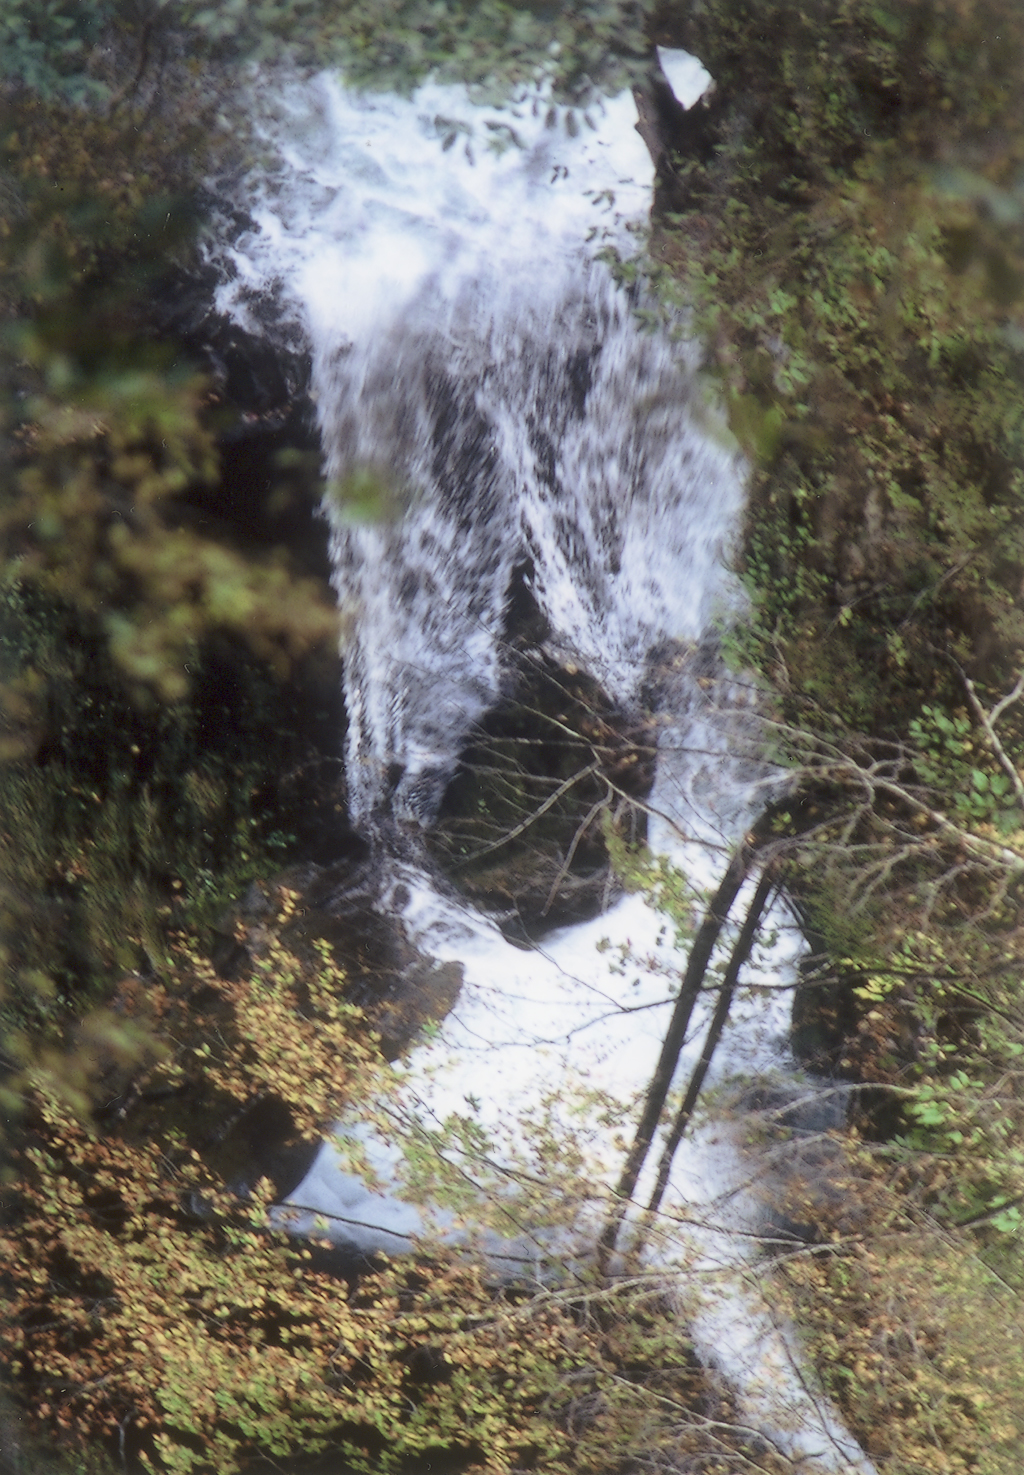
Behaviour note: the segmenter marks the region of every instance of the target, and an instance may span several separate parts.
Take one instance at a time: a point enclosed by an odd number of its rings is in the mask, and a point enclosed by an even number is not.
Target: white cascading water
[[[411,98],[349,95],[335,79],[287,83],[261,111],[265,157],[243,186],[252,228],[217,252],[226,272],[217,305],[253,331],[299,332],[308,345],[328,479],[338,483],[367,467],[391,488],[402,513],[388,521],[362,523],[330,504],[336,590],[348,618],[344,649],[351,820],[382,837],[429,827],[469,732],[502,690],[502,635],[513,570],[527,568],[530,591],[550,624],[549,653],[588,670],[624,709],[639,708],[652,651],[667,641],[697,642],[740,602],[725,559],[743,502],[743,469],[703,404],[686,340],[641,329],[633,304],[596,253],[604,245],[629,253],[649,210],[654,176],[628,93],[572,117],[535,96],[499,111],[474,106],[460,89],[425,86]],[[494,924],[436,887],[408,852],[383,864],[382,899],[423,953],[464,965],[462,995],[435,1037],[403,1062],[400,1101],[368,1123],[340,1125],[347,1147],[325,1145],[288,1211],[296,1231],[317,1227],[363,1250],[401,1250],[430,1223],[452,1239],[468,1231],[402,1197],[401,1135],[459,1119],[507,1180],[496,1199],[510,1226],[482,1237],[495,1262],[561,1254],[571,1261],[621,1163],[622,1143],[656,1059],[683,958],[666,918],[632,895],[595,921],[553,934],[532,953],[508,945]],[[762,1213],[738,1127],[725,1116],[700,1123],[680,1149],[649,1253],[658,1267],[686,1267],[680,1308],[699,1353],[733,1387],[743,1418],[807,1471],[867,1474],[873,1467],[801,1374],[790,1329],[776,1323],[758,1286],[756,1232]],[[742,831],[765,777],[729,753],[743,713],[714,714],[684,671],[664,700],[650,842],[688,872],[696,898],[713,886],[723,848]],[[781,941],[750,967],[707,1085],[796,1079],[786,1056],[787,1014],[798,942],[783,907],[775,910]],[[557,1141],[580,1187],[557,1228],[525,1223],[508,1174],[544,1175],[543,1151]],[[679,1067],[685,1081],[699,1052],[706,1008]],[[355,1143],[377,1178],[350,1171]]]

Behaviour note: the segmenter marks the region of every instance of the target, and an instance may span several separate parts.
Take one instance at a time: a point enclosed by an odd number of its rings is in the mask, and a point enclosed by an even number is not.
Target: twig
[[[955,824],[940,812],[911,793],[906,786],[889,781],[875,779],[874,786],[877,790],[902,803],[907,804],[928,818],[935,828],[981,860],[1006,867],[1016,873],[1024,870],[1024,855],[1008,846],[999,844],[965,830]]]
[[[1024,694],[1024,672],[1022,672],[1014,688],[996,704],[989,715],[991,723],[995,724],[1007,708],[1017,702]]]
[[[606,805],[610,802],[611,796],[610,791],[595,803],[578,827],[557,875],[551,887],[541,915],[547,916],[561,886],[568,875],[579,844],[592,822]]]
[[[1004,711],[1024,694],[1024,671],[1020,676],[1013,690],[998,702],[990,713],[985,710],[979,698],[974,684],[970,677],[958,666],[958,670],[966,690],[971,707],[982,726],[997,760],[1010,781],[1022,810],[1024,812],[1024,782],[1005,750],[995,730],[995,724]]]
[[[499,838],[459,861],[459,867],[473,863],[489,853],[501,848],[522,834],[539,819],[567,792],[576,784],[599,771],[600,765],[596,760],[568,778],[528,817]]]

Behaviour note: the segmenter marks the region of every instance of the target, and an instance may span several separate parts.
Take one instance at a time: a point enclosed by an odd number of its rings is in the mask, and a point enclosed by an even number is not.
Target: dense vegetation
[[[700,149],[668,165],[653,252],[695,308],[709,372],[755,465],[742,566],[756,605],[741,651],[769,683],[769,732],[797,776],[790,883],[821,951],[798,1000],[796,1041],[810,1060],[851,1081],[881,1083],[855,1114],[862,1132],[882,1143],[861,1160],[875,1225],[829,1255],[785,1267],[807,1320],[810,1287],[818,1366],[868,1448],[888,1469],[1014,1469],[1024,1445],[1024,1369],[1016,1352],[1024,1271],[1020,1240],[1024,1166],[1020,902],[1024,857],[1024,616],[1021,599],[1024,480],[1021,331],[1024,302],[1024,113],[1018,79],[1024,60],[1024,23],[1015,7],[979,0],[869,6],[846,0],[805,8],[714,0],[700,7],[659,10],[654,33],[696,50],[719,84],[701,119]],[[989,1357],[992,1320],[1017,1331]]]
[[[692,48],[718,85],[665,154],[648,271],[666,295],[693,304],[710,380],[755,468],[741,562],[755,605],[736,660],[760,674],[765,732],[796,781],[770,842],[817,947],[798,999],[796,1042],[810,1063],[865,1089],[825,1179],[792,1174],[791,1221],[812,1226],[776,1267],[823,1383],[886,1475],[1016,1473],[1024,1440],[1021,886],[1024,869],[1023,547],[1024,23],[1013,0],[826,0],[560,6],[374,4],[10,0],[0,17],[0,263],[3,575],[0,584],[0,910],[3,942],[4,1106],[22,1117],[6,1191],[4,1341],[13,1388],[80,1470],[117,1452],[183,1472],[331,1447],[357,1468],[449,1457],[455,1468],[603,1471],[615,1466],[772,1469],[773,1456],[738,1432],[680,1341],[674,1314],[645,1284],[503,1292],[441,1256],[346,1283],[262,1226],[268,1185],[243,1204],[223,1189],[226,1167],[206,1126],[273,1094],[298,1140],[353,1095],[387,1092],[371,1023],[344,1001],[347,984],[330,956],[296,958],[268,922],[262,958],[235,972],[205,962],[210,924],[245,884],[311,852],[304,811],[338,814],[335,619],[321,564],[279,530],[308,516],[319,489],[294,409],[301,368],[240,388],[234,370],[214,371],[187,309],[207,177],[245,157],[245,130],[229,106],[234,70],[248,58],[342,64],[356,80],[408,88],[430,72],[494,91],[542,73],[571,101],[645,72],[653,40]],[[235,505],[230,465],[254,445],[260,432],[260,504]]]

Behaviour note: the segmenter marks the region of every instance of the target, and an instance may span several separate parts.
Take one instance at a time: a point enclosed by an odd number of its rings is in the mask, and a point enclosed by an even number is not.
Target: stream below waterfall
[[[545,620],[543,654],[561,669],[586,671],[623,713],[647,715],[658,651],[713,648],[718,625],[742,616],[742,597],[727,564],[744,497],[744,469],[699,387],[696,353],[684,334],[638,321],[639,296],[618,285],[605,255],[637,251],[651,203],[653,172],[629,93],[571,115],[531,94],[501,109],[477,106],[460,89],[426,85],[411,98],[348,94],[334,78],[260,85],[261,159],[236,196],[249,224],[214,253],[223,276],[216,305],[250,331],[308,348],[327,482],[343,490],[358,473],[391,489],[392,515],[369,522],[328,496],[334,580],[342,610],[350,822],[375,843],[380,867],[377,904],[424,955],[462,965],[463,987],[452,1013],[400,1065],[399,1105],[340,1126],[279,1215],[297,1232],[318,1231],[359,1250],[400,1252],[427,1231],[470,1246],[518,1274],[544,1277],[586,1255],[659,1050],[686,953],[673,922],[641,894],[620,894],[592,920],[548,932],[532,950],[512,944],[494,921],[435,875],[423,848],[470,737],[507,688],[507,603],[518,579]],[[839,1123],[841,1099],[800,1076],[787,1050],[789,1015],[801,939],[783,900],[766,921],[707,1080],[704,1110],[678,1151],[669,1191],[646,1241],[646,1262],[677,1286],[682,1334],[733,1389],[744,1418],[807,1472],[871,1472],[872,1466],[801,1371],[794,1331],[773,1315],[758,1242],[773,1220],[764,1190],[767,1167],[744,1133],[744,1101],[772,1099],[808,1134]],[[741,681],[699,679],[697,662],[681,660],[656,685],[657,770],[645,803],[649,846],[685,873],[698,911],[775,778],[750,752],[750,713]],[[425,1206],[400,1148],[408,1136],[434,1141],[489,1208]],[[678,53],[662,59],[682,101],[693,101],[707,77]],[[698,1056],[712,1005],[700,1005],[679,1068],[684,1084]],[[554,1206],[522,1186],[554,1176]],[[574,1186],[550,1172],[552,1144]]]

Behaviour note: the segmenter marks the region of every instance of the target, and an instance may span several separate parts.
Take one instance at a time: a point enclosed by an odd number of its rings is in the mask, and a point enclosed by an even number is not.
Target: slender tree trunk
[[[660,1206],[669,1177],[674,1156],[692,1115],[709,1067],[727,1021],[739,974],[751,952],[764,908],[774,884],[772,866],[766,866],[759,881],[731,955],[720,987],[718,999],[700,1057],[695,1067],[686,1092],[660,1159],[656,1184],[647,1209],[649,1215],[655,1214]]]
[[[647,1156],[664,1107],[692,1015],[711,956],[731,907],[751,867],[754,851],[750,843],[744,843],[732,858],[694,938],[685,972],[657,1065],[649,1084],[642,1114],[616,1190],[618,1201],[613,1208],[599,1242],[599,1265],[603,1273],[615,1248],[621,1224]]]

